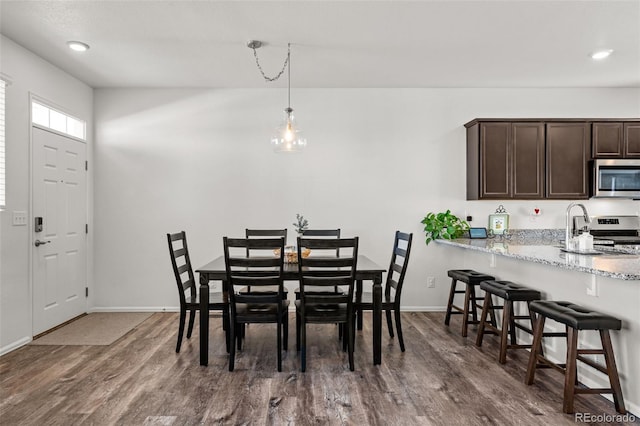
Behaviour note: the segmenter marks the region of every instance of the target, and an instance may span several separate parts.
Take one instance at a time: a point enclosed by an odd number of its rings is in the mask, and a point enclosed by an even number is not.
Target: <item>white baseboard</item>
[[[0,356],[1,356],[12,351],[21,347],[29,343],[33,340],[31,337],[23,337],[23,338],[11,343],[11,344],[5,346],[1,348],[0,349]]]
[[[179,312],[180,310],[179,306],[159,307],[151,307],[146,306],[142,307],[95,307],[88,310],[88,313],[107,312]]]

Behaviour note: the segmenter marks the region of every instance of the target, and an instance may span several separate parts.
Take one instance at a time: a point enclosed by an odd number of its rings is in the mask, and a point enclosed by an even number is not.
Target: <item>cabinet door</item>
[[[512,168],[512,197],[518,199],[539,199],[544,197],[544,174],[545,148],[544,123],[513,123],[511,131],[512,141],[512,156],[511,160]]]
[[[640,158],[640,123],[632,123],[624,123],[624,154],[625,158]]]
[[[588,181],[589,175],[588,168],[590,157],[590,123],[569,123],[555,122],[546,124],[546,197],[552,199],[588,199]]]
[[[623,124],[620,122],[594,122],[592,125],[592,136],[593,158],[623,158]]]
[[[510,152],[510,134],[511,124],[507,122],[489,122],[480,124],[480,199],[503,199],[511,197],[510,178],[509,180],[510,168],[509,162]]]

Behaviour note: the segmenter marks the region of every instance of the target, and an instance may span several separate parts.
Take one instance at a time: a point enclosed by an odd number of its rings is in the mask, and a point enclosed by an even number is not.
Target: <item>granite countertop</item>
[[[484,252],[558,267],[565,269],[579,271],[612,278],[626,280],[640,280],[640,251],[634,248],[619,249],[596,246],[596,250],[605,252],[599,255],[585,255],[562,252],[558,240],[554,238],[535,238],[531,239],[523,238],[500,237],[493,239],[468,239],[464,238],[452,240],[437,239],[436,243]]]

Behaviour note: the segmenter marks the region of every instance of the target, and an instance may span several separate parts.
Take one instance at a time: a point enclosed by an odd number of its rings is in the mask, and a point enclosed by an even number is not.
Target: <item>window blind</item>
[[[5,209],[6,197],[5,158],[5,92],[6,82],[0,79],[0,210]]]

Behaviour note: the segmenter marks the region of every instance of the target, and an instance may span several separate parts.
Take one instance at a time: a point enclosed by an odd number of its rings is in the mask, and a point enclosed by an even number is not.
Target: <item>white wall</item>
[[[90,87],[31,53],[4,36],[0,37],[0,71],[9,76],[11,82],[6,91],[6,155],[7,209],[0,213],[0,265],[0,354],[30,340],[32,335],[31,294],[29,255],[31,244],[31,226],[11,226],[12,211],[30,211],[30,129],[29,94],[32,93],[54,103],[64,110],[88,122],[88,151],[90,157],[92,148],[93,91]]]
[[[435,246],[424,246],[420,221],[428,211],[452,210],[455,214],[473,214],[475,226],[485,225],[487,216],[501,203],[511,214],[512,228],[562,228],[567,201],[467,202],[465,198],[465,123],[476,117],[640,117],[640,89],[293,89],[292,104],[310,145],[303,155],[272,154],[268,140],[286,102],[286,92],[276,89],[252,90],[169,90],[101,89],[95,91],[96,160],[95,175],[95,306],[97,310],[176,307],[177,299],[165,239],[166,232],[187,231],[194,268],[222,253],[222,236],[242,236],[246,227],[288,227],[292,236],[295,213],[303,213],[313,227],[342,227],[344,234],[361,236],[361,251],[386,267],[396,228],[416,234],[406,283],[404,306],[417,310],[444,306],[448,287],[445,264],[456,263]],[[590,213],[638,213],[638,201],[586,201]],[[527,214],[536,205],[544,214],[532,222]],[[426,289],[426,276],[436,276],[436,289]]]

